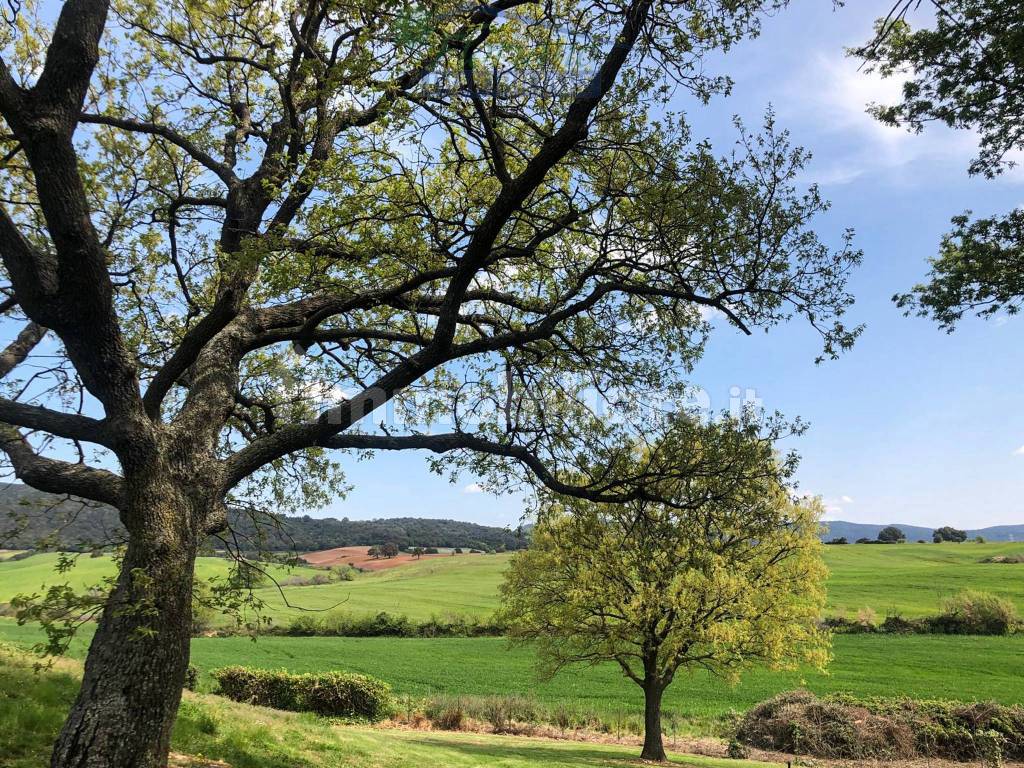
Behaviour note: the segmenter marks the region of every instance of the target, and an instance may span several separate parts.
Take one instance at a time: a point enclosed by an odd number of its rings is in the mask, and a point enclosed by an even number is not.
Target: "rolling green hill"
[[[826,613],[854,616],[861,608],[872,608],[880,618],[892,612],[912,618],[936,613],[943,599],[967,588],[995,593],[1013,600],[1024,615],[1024,564],[981,563],[993,555],[1024,553],[1024,544],[1003,543],[993,544],[942,544],[866,545],[828,546],[823,553],[830,572]],[[286,591],[291,608],[287,607],[275,589],[259,591],[274,619],[284,620],[306,609],[324,610],[333,607],[357,613],[387,611],[421,619],[450,612],[485,615],[498,605],[497,591],[510,554],[467,558],[438,558],[387,571],[359,575],[355,581],[319,586],[291,588]]]
[[[55,571],[61,556],[56,553],[40,553],[21,560],[5,560],[0,563],[0,603],[10,602],[11,598],[18,594],[29,594],[43,591],[45,587],[67,583],[78,591],[100,583],[103,578],[114,574],[116,568],[109,556],[93,557],[86,555],[79,556],[74,567],[62,574]],[[230,561],[222,558],[202,557],[197,559],[196,572],[200,578],[207,579],[227,576]],[[266,568],[274,578],[282,579],[296,573],[307,574],[316,573],[312,568],[289,568],[273,565]]]
[[[256,644],[245,638],[198,638],[193,641],[193,661],[204,671],[236,663],[297,671],[341,669],[373,674],[391,683],[400,695],[526,695],[543,704],[599,713],[604,717],[637,716],[642,703],[638,690],[611,665],[571,670],[546,683],[534,679],[531,649],[510,649],[504,638],[443,639],[263,637]],[[754,669],[735,688],[701,673],[679,675],[666,697],[666,707],[688,728],[702,733],[730,710],[741,710],[777,692],[804,685],[819,693],[845,691],[861,696],[897,694],[920,697],[992,699],[1007,703],[1024,703],[1024,636],[996,637],[840,635],[834,639],[834,661],[826,675],[810,670],[786,672]],[[882,616],[892,611],[913,617],[936,612],[942,599],[966,587],[994,592],[1012,599],[1024,613],[1024,564],[982,563],[987,557],[1024,552],[1022,544],[965,544],[826,547],[825,556],[830,569],[828,613],[850,615],[868,606]],[[272,586],[258,591],[275,623],[285,623],[304,609],[323,611],[337,609],[354,613],[395,612],[417,619],[448,613],[487,615],[497,606],[497,589],[510,555],[472,556],[428,559],[386,571],[360,574],[352,581],[319,586],[284,587],[284,597]],[[14,595],[62,579],[81,585],[93,583],[113,569],[109,558],[82,558],[74,571],[62,577],[52,573],[56,555],[39,555],[24,560],[0,562],[0,603]],[[10,619],[0,621],[0,638],[27,648],[41,638],[37,627],[19,627]],[[227,561],[203,558],[197,568],[204,578],[225,573]],[[71,654],[83,657],[91,627],[85,627]]]
[[[1013,600],[1024,615],[1024,564],[982,563],[989,556],[1024,553],[1024,543],[864,545],[830,546],[823,551],[829,571],[827,614],[853,616],[862,608],[872,608],[880,618],[894,612],[911,618],[936,613],[943,599],[967,588],[992,592]],[[459,614],[486,616],[498,606],[498,586],[511,555],[470,556],[432,558],[388,570],[359,574],[354,581],[315,586],[285,586],[282,592],[272,585],[256,591],[265,604],[267,614],[279,625],[304,612],[338,610],[361,614],[389,611],[422,621],[432,615]],[[14,594],[36,591],[42,584],[69,583],[80,588],[97,582],[112,571],[111,559],[82,556],[73,570],[60,576],[52,570],[59,556],[47,552],[22,560],[0,562],[0,603],[9,602]],[[225,575],[228,563],[220,558],[199,558],[196,572],[203,578]],[[275,566],[275,579],[314,573],[308,568],[290,570]]]

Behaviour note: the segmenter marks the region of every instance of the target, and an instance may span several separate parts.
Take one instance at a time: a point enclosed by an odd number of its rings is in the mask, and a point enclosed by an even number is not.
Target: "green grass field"
[[[512,649],[500,638],[459,639],[321,638],[263,637],[257,642],[239,638],[197,638],[193,643],[193,661],[203,672],[236,663],[301,671],[336,669],[363,672],[387,680],[401,696],[528,694],[544,704],[564,706],[608,717],[640,711],[639,691],[611,665],[571,670],[548,682],[535,680],[530,649]],[[731,710],[741,710],[780,691],[804,685],[819,693],[843,691],[860,696],[900,694],[925,698],[994,699],[1004,703],[1024,703],[1024,636],[994,637],[838,635],[834,641],[834,660],[827,673],[753,670],[735,688],[702,673],[680,674],[665,698],[667,709],[698,731]],[[980,563],[988,556],[1021,552],[1024,544],[966,544],[826,547],[825,554],[831,570],[828,614],[852,613],[869,606],[881,617],[892,611],[916,617],[935,612],[943,598],[967,587],[1003,594],[1024,609],[1024,565]],[[447,613],[487,614],[497,606],[497,587],[509,556],[436,558],[389,571],[361,574],[354,581],[285,589],[290,608],[273,587],[258,591],[278,624],[306,609],[367,613],[385,610],[420,619]],[[0,564],[0,602],[45,582],[93,583],[112,568],[107,558],[85,558],[69,576],[56,577],[51,571],[56,555],[44,555]],[[39,641],[39,629],[0,619],[0,638],[28,647]],[[227,562],[205,557],[198,567],[204,577],[223,573]],[[72,648],[72,656],[83,657],[90,626]]]
[[[61,584],[67,584],[77,589],[83,589],[100,583],[103,578],[115,573],[115,565],[109,556],[91,557],[87,554],[81,555],[70,570],[59,574],[55,569],[61,556],[56,553],[41,553],[22,560],[0,562],[0,603],[9,602],[15,595],[42,592],[46,587]],[[230,561],[222,558],[202,557],[197,560],[196,572],[199,577],[205,579],[227,576]],[[316,573],[312,568],[288,568],[271,564],[266,570],[276,578],[285,578],[296,573],[307,574]]]
[[[527,648],[511,648],[503,638],[400,639],[396,638],[306,638],[264,637],[255,642],[243,637],[194,639],[192,645],[192,661],[203,673],[202,689],[211,689],[210,670],[235,664],[297,672],[341,670],[370,674],[391,683],[397,694],[418,697],[440,694],[461,695],[523,695],[548,705],[563,705],[577,712],[596,714],[608,719],[642,712],[641,691],[611,664],[567,670],[548,682],[535,678],[533,652]],[[806,687],[818,693],[847,692],[859,696],[887,696],[898,694],[913,697],[1000,701],[1008,704],[1024,702],[1024,636],[999,637],[840,635],[834,638],[834,660],[825,675],[812,670],[791,672],[757,669],[747,673],[735,687],[702,672],[680,673],[666,694],[665,705],[689,731],[702,732],[731,710],[740,711],[783,690]],[[0,640],[27,649],[40,639],[39,629],[0,619]],[[71,656],[84,657],[88,632],[72,647]]]
[[[1024,543],[981,544],[958,544],[854,545],[825,547],[825,558],[830,571],[827,613],[854,616],[861,608],[872,608],[880,618],[891,612],[913,617],[936,613],[943,599],[967,588],[991,592],[1013,600],[1024,614],[1024,564],[1016,565],[980,562],[993,555],[1024,553]],[[266,604],[266,614],[281,624],[306,611],[342,610],[354,613],[393,612],[419,620],[451,613],[485,616],[498,606],[498,588],[510,555],[434,558],[394,569],[358,575],[355,581],[316,586],[284,587],[285,598],[273,585],[256,591]],[[56,554],[42,554],[20,561],[0,562],[0,603],[7,602],[16,594],[37,591],[42,584],[68,583],[80,587],[93,584],[112,571],[110,558],[81,557],[76,567],[66,574],[54,574]],[[203,578],[225,575],[228,561],[217,558],[199,558],[196,572]],[[306,568],[292,570],[276,567],[271,570],[280,579],[296,573],[310,573]]]
[[[593,768],[637,765],[638,747],[468,733],[433,732],[342,726],[323,719],[236,704],[215,696],[186,694],[172,738],[172,751],[226,762],[235,768],[417,768],[428,765],[474,768],[496,766],[500,768]],[[0,764],[5,768],[37,768],[47,764],[52,743],[78,687],[78,667],[65,661],[57,669],[35,674],[29,659],[0,647]],[[672,762],[694,768],[772,768],[770,764],[671,754]]]

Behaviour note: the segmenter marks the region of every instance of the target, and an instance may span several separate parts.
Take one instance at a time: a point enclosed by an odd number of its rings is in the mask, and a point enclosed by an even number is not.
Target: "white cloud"
[[[807,67],[795,74],[783,88],[785,117],[808,122],[831,137],[837,145],[826,148],[815,142],[820,151],[807,172],[807,179],[824,185],[848,183],[867,173],[883,169],[897,169],[926,157],[954,163],[959,173],[966,173],[967,162],[977,152],[977,135],[969,131],[954,131],[938,125],[929,125],[923,133],[917,134],[878,122],[867,110],[871,104],[887,105],[900,102],[904,79],[897,75],[886,78],[863,70],[858,59],[845,56],[841,50],[809,56]]]
[[[1014,455],[1024,455],[1024,445],[1021,446],[1014,451],[1013,452]]]
[[[484,490],[482,486],[478,483],[471,483],[463,488],[463,493],[471,494],[482,493]]]
[[[844,495],[840,497],[840,501],[844,503],[854,503],[854,502],[853,498],[848,495]]]

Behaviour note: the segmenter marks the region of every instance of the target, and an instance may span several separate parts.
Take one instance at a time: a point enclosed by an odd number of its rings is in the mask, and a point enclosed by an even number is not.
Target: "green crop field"
[[[255,643],[244,637],[193,640],[193,662],[204,672],[233,663],[301,671],[336,669],[367,673],[389,681],[400,695],[529,695],[542,704],[564,706],[606,717],[637,714],[642,703],[638,690],[611,665],[570,670],[547,682],[535,679],[531,649],[513,649],[501,638],[460,639],[320,638],[263,637]],[[679,675],[665,698],[668,710],[692,729],[701,730],[730,710],[741,710],[780,691],[803,685],[819,693],[843,691],[860,696],[899,694],[927,698],[993,699],[1006,703],[1024,703],[1024,636],[996,637],[841,635],[834,638],[834,661],[827,672],[752,670],[734,687],[701,673]],[[1021,553],[1024,544],[966,544],[830,547],[824,550],[831,571],[828,614],[852,613],[869,606],[881,617],[892,611],[916,617],[935,612],[943,598],[967,587],[1002,594],[1024,609],[1024,566],[981,562],[992,555]],[[420,619],[447,613],[486,615],[497,606],[497,589],[508,555],[428,559],[392,570],[358,575],[354,581],[284,589],[289,607],[274,587],[258,590],[271,616],[280,624],[308,609],[370,613],[384,610]],[[84,557],[69,575],[54,575],[55,555],[42,555],[0,565],[0,602],[45,583],[91,584],[112,570],[109,559]],[[0,621],[0,638],[27,648],[41,638],[37,627],[19,627],[10,619]],[[224,574],[225,560],[201,558],[198,572],[205,577]],[[91,629],[87,626],[70,653],[81,659]]]
[[[116,568],[109,556],[93,557],[85,554],[78,557],[74,566],[66,572],[59,573],[55,570],[61,555],[54,553],[41,553],[22,560],[0,562],[0,603],[9,602],[15,595],[41,592],[46,587],[61,584],[67,584],[77,589],[83,589],[100,583],[103,578],[114,574]],[[196,569],[199,577],[205,579],[227,576],[230,561],[222,558],[202,557],[197,559]],[[312,568],[288,568],[274,565],[266,568],[275,578],[285,578],[296,573],[309,574],[316,573]]]
[[[643,711],[640,690],[611,664],[567,670],[549,681],[538,681],[533,669],[534,655],[529,648],[511,648],[503,638],[445,638],[437,639],[264,637],[255,642],[243,637],[193,639],[191,660],[204,674],[202,687],[210,689],[209,670],[235,664],[300,672],[343,670],[370,674],[389,682],[397,693],[417,697],[438,694],[463,695],[524,695],[540,702],[611,718]],[[792,672],[755,669],[734,686],[701,672],[679,674],[666,694],[665,707],[692,730],[702,731],[731,710],[740,710],[782,691],[804,686],[819,693],[846,692],[859,696],[907,695],[911,697],[1024,702],[1024,636],[996,637],[857,635],[839,635],[834,638],[834,659],[825,675],[809,669]],[[27,649],[42,636],[36,627],[18,627],[12,620],[0,620],[0,640]],[[88,632],[72,647],[71,656],[84,657]]]
[[[825,547],[825,559],[830,571],[828,586],[828,612],[854,614],[861,608],[870,607],[881,617],[896,612],[912,617],[935,613],[943,599],[965,589],[986,591],[1011,599],[1024,614],[1024,564],[984,563],[980,561],[993,556],[1024,553],[1024,543],[993,543],[979,544],[966,542],[959,544],[849,545]]]
[[[1012,599],[1024,614],[1024,564],[982,563],[983,559],[996,555],[1024,553],[1024,543],[957,544],[854,545],[825,547],[825,558],[830,571],[827,613],[853,616],[862,608],[872,608],[880,618],[891,612],[913,617],[936,613],[943,599],[967,588],[991,592]],[[305,612],[337,609],[359,614],[387,611],[420,620],[451,613],[483,616],[492,612],[498,605],[498,588],[510,555],[433,558],[388,570],[359,574],[354,581],[315,586],[284,586],[284,596],[272,585],[255,592],[266,604],[265,612],[278,624]],[[54,574],[57,555],[44,554],[17,561],[0,562],[0,603],[9,602],[14,594],[37,591],[42,584],[68,583],[80,587],[93,584],[112,572],[111,559],[83,556],[68,574]],[[200,558],[196,569],[201,578],[225,575],[228,561],[217,558]],[[274,568],[274,577],[312,573],[311,569]]]
[[[381,611],[403,614],[418,620],[449,613],[483,616],[492,613],[498,604],[498,589],[510,555],[463,556],[430,558],[391,569],[360,574],[354,581],[326,585],[286,588],[288,606],[279,591],[272,587],[257,590],[257,595],[265,602],[267,613],[280,622],[310,610],[329,610],[334,607],[354,613],[375,613]]]
[[[880,618],[891,612],[913,617],[936,613],[943,599],[967,588],[990,592],[1012,599],[1024,614],[1024,564],[981,563],[988,556],[1024,553],[1024,543],[956,544],[854,545],[825,547],[824,556],[830,571],[827,613],[854,615],[862,608],[872,608]],[[359,575],[354,582],[286,589],[290,609],[275,588],[259,590],[270,615],[280,621],[310,609],[321,610],[335,607],[356,613],[383,611],[405,614],[418,620],[446,613],[487,614],[497,606],[499,585],[510,555],[430,559],[391,570]]]

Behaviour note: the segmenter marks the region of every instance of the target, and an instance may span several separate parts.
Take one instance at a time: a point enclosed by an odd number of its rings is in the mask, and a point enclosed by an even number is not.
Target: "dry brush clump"
[[[1012,601],[994,594],[973,590],[964,590],[943,601],[938,614],[919,618],[906,618],[898,614],[891,614],[881,623],[877,622],[875,612],[869,608],[861,609],[854,620],[843,616],[825,617],[821,624],[835,634],[885,633],[896,634],[944,634],[967,635],[1007,635],[1019,632],[1024,625]]]
[[[901,699],[876,699],[861,701],[842,696],[818,697],[807,691],[794,691],[781,694],[752,708],[740,721],[736,738],[743,743],[759,748],[832,759],[884,759],[938,758],[963,762],[981,761],[991,764],[1024,758],[1024,707],[999,705],[991,702],[967,704],[954,702]]]

